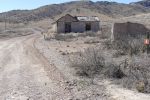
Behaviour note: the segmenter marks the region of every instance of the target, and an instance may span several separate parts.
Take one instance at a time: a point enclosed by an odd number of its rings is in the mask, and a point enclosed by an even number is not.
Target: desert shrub
[[[102,39],[110,39],[110,33],[102,33],[98,36]]]
[[[110,40],[108,39],[105,41],[101,43],[103,44],[105,49],[111,49],[112,48],[112,44]]]
[[[84,41],[85,44],[93,44],[100,43],[100,41],[96,39],[92,39]]]
[[[65,41],[65,40],[74,38],[76,37],[72,34],[56,34],[55,37],[56,40],[60,40]]]
[[[116,41],[112,43],[112,45],[113,49],[118,50],[120,51],[120,49],[122,53],[127,54],[131,56],[136,55],[142,52],[143,50],[144,52],[143,48],[144,50],[143,46],[144,47],[142,39],[134,39],[126,41],[120,40]]]
[[[100,76],[100,74],[106,76],[110,78],[122,78],[126,76],[122,68],[122,63],[119,65],[118,65],[111,63],[110,64],[105,62],[105,59],[102,54],[101,50],[97,49],[89,48],[84,51],[85,52],[79,52],[81,53],[75,56],[71,59],[71,66],[75,68],[77,70],[77,74],[81,76],[85,76],[92,77],[95,75],[99,74]],[[125,61],[123,62],[124,66],[123,69],[126,65],[127,67],[127,61]]]
[[[10,37],[23,36],[30,35],[34,33],[32,29],[28,28],[19,28],[17,29],[13,28],[15,29],[4,30],[0,32],[0,34],[3,38],[3,36],[6,37]]]
[[[103,74],[109,78],[112,78],[116,80],[114,82],[121,85],[126,88],[131,89],[137,89],[137,91],[145,93],[150,93],[150,66],[147,62],[147,64],[142,64],[142,62],[138,62],[137,64],[137,62],[129,63],[129,61],[130,60],[126,59],[124,60],[118,65],[111,63],[109,64],[104,67],[102,72],[105,73]]]
[[[65,40],[79,37],[86,37],[87,36],[92,37],[96,37],[97,35],[97,33],[96,32],[88,31],[89,32],[79,33],[72,33],[62,34],[64,33],[57,34],[55,35],[55,39],[58,40]]]
[[[105,66],[105,68],[103,70],[104,75],[108,77],[109,78],[113,78],[120,79],[124,77],[125,77],[125,76],[124,72],[120,69],[120,66],[112,64],[108,65],[110,66]]]
[[[77,55],[72,58],[74,59],[71,59],[71,66],[75,68],[76,70],[77,75],[89,77],[92,79],[93,79],[95,75],[100,75],[105,76],[108,78],[113,78],[115,83],[119,84],[126,88],[131,89],[137,89],[137,91],[146,93],[150,93],[150,69],[149,58],[147,63],[144,62],[144,64],[142,58],[139,58],[138,56],[138,62],[134,61],[130,62],[130,60],[128,59],[123,60],[123,61],[118,64],[117,64],[113,62],[106,62],[104,56],[102,55],[102,51],[98,49],[89,48],[82,52],[81,52]]]
[[[139,81],[138,83],[137,81],[136,88],[138,91],[139,92],[140,92],[144,93],[145,89],[145,83],[143,81]]]
[[[121,41],[115,41],[112,43],[112,47],[117,50],[121,50],[126,53],[126,51],[128,51],[129,46],[130,45],[125,42],[126,41],[119,40]]]
[[[96,32],[88,31],[86,32],[86,36],[95,37],[97,36],[97,33]]]
[[[136,88],[137,88],[139,92],[150,92],[150,77],[149,79],[150,75],[149,73],[150,71],[150,66],[148,65],[146,65],[142,66],[137,64],[133,64],[129,66],[129,72],[127,74],[130,79],[130,80],[127,81],[130,82],[131,79],[136,81],[132,82],[134,83],[130,83],[134,85],[132,86],[136,86]],[[145,89],[141,90],[143,91],[139,90],[139,87],[141,87],[141,84],[138,83],[143,83],[144,84],[143,87]]]
[[[126,75],[124,71],[126,71],[123,69],[127,68],[128,64],[128,60],[126,59],[124,60],[118,65],[112,62],[108,63],[103,70],[103,74],[109,78],[121,79],[125,77],[126,77]]]
[[[118,83],[122,85],[126,88],[133,89],[137,89],[137,91],[142,92],[150,93],[150,73],[149,75],[150,69],[150,65],[139,64],[135,62],[131,64],[130,65],[127,61],[126,63],[124,62],[125,63],[117,68],[119,68],[121,72],[120,74],[124,75],[126,77],[122,77],[121,80],[116,80],[120,82]],[[112,70],[111,69],[114,67],[110,66],[113,67],[110,69],[108,70],[114,71]],[[112,74],[111,76],[113,76]]]
[[[77,73],[78,75],[92,77],[100,72],[105,65],[105,60],[103,56],[102,56],[100,52],[99,53],[96,49],[90,48],[86,50],[85,51],[80,53],[79,56],[75,57],[71,62],[71,66],[76,68],[77,69]]]
[[[118,57],[126,55],[124,51],[120,50],[116,50],[118,51],[114,52],[112,56],[116,58],[118,58]]]
[[[141,39],[136,40],[135,38],[134,40],[130,41],[129,41],[128,45],[129,43],[129,49],[128,53],[130,56],[139,54],[142,50],[144,45],[143,46],[143,41],[141,41]]]
[[[111,35],[111,26],[106,25],[102,25],[104,26],[101,26],[101,33],[100,38],[105,39],[109,39]]]
[[[55,38],[55,34],[57,33],[54,33],[50,32],[52,33],[48,32],[44,33],[43,31],[42,35],[43,35],[45,40],[50,40]]]

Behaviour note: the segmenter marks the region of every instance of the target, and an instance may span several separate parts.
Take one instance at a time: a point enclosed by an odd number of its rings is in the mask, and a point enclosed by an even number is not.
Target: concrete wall
[[[76,32],[77,34],[77,32],[81,33],[85,31],[85,23],[83,22],[74,22],[70,25],[72,25],[72,32]]]
[[[92,31],[96,32],[100,30],[100,22],[93,22],[92,21],[91,26]]]
[[[91,23],[91,31],[96,32],[100,30],[100,23],[98,22],[71,22],[71,31],[77,33],[77,32],[81,33],[86,31],[86,27],[85,29],[86,26],[86,23]],[[57,33],[65,33],[65,22],[57,22]]]
[[[56,24],[57,29],[57,33],[65,33],[65,23],[63,22],[57,22],[57,26]]]
[[[112,38],[113,36],[112,40],[117,40],[121,39],[122,40],[126,40],[130,37],[134,37],[134,38],[138,37],[142,35],[146,35],[147,32],[150,32],[150,30],[145,27],[144,25],[137,23],[125,22],[127,23],[114,23],[114,25],[112,27]]]

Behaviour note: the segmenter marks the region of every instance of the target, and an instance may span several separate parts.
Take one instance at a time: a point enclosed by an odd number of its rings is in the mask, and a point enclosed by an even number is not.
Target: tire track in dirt
[[[48,100],[67,100],[72,98],[72,95],[65,84],[65,79],[64,79],[62,74],[58,71],[56,67],[48,64],[46,59],[40,54],[36,48],[34,48],[33,43],[37,36],[36,35],[32,35],[30,36],[22,37],[13,39],[11,40],[5,41],[5,43],[1,49],[0,54],[2,58],[0,60],[0,64],[3,69],[4,70],[0,70],[0,99],[3,100],[28,100],[26,99],[35,100],[43,100],[41,99]]]

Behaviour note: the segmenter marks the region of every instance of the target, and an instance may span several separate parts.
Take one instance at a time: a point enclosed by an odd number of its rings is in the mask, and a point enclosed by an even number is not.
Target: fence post
[[[149,51],[150,39],[149,41],[150,36],[149,33],[146,33],[146,38],[144,42],[144,43],[146,47],[146,52],[148,55]]]

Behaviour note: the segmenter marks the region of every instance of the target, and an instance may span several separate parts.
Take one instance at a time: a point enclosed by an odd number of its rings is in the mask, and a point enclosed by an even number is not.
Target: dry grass
[[[94,38],[95,39],[92,39],[84,41],[85,44],[95,44],[100,43],[100,41]]]
[[[118,41],[114,43],[113,44],[113,48],[117,50],[121,50],[124,54],[126,54],[130,56],[136,55],[143,52],[144,50],[145,52],[144,48],[144,44],[143,43],[144,39],[142,42],[142,39],[132,39],[134,40],[124,41]]]
[[[109,26],[110,22],[107,22],[107,25],[101,25],[101,31],[100,38],[103,39],[107,39],[111,38],[111,26],[110,24]]]
[[[0,25],[0,31],[4,31],[6,29],[6,30],[10,30],[14,29],[23,28],[27,26],[23,23],[16,23],[18,24],[12,23],[6,23],[6,28],[5,27],[5,23],[3,22],[1,22]]]
[[[29,35],[34,33],[32,28],[28,27],[28,25],[26,25],[23,23],[16,23],[18,24],[11,23],[7,23],[6,25],[6,29],[5,27],[5,23],[0,23],[0,38],[9,38],[13,37],[22,36]]]
[[[150,22],[149,24],[150,18],[150,13],[146,14],[141,14],[133,16],[127,17],[126,17],[119,19],[115,20],[116,23],[116,21],[119,22],[124,22],[131,21],[132,22],[144,24],[146,27],[150,29]]]
[[[97,32],[98,33],[94,32],[88,31],[90,32],[78,33],[69,33],[65,34],[61,33],[60,34],[56,34],[55,37],[56,40],[60,40],[64,41],[70,39],[81,37],[85,37],[89,36],[90,37],[94,37],[99,36],[99,33]]]
[[[139,39],[132,39],[134,38],[130,39],[123,41],[125,40],[121,40],[113,41],[113,42],[110,40],[109,39],[105,41],[102,43],[104,46],[104,48],[109,49],[116,50],[115,55],[114,53],[114,57],[118,57],[123,55],[127,55],[131,56],[140,54],[145,52],[146,50],[145,46],[143,42],[144,40],[143,38]]]

